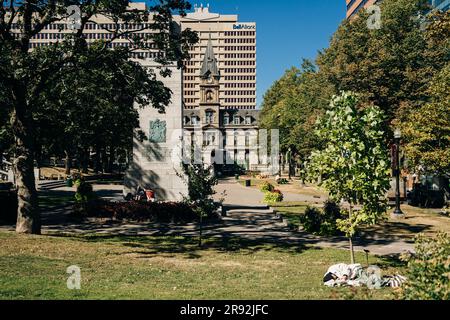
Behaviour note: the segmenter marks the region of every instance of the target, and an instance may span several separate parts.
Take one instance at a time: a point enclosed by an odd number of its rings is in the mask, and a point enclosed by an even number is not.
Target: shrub
[[[285,185],[289,184],[289,181],[288,180],[284,178],[281,178],[277,180],[277,184],[281,185]]]
[[[271,183],[267,182],[266,182],[261,186],[260,190],[265,193],[268,192],[272,192],[276,189],[275,188]]]
[[[284,200],[284,197],[281,191],[279,190],[274,190],[271,192],[267,192],[265,193],[264,202],[268,204],[273,204],[281,202]]]
[[[343,233],[338,230],[336,221],[343,218],[342,212],[340,207],[334,202],[329,200],[325,202],[323,210],[315,207],[309,207],[306,209],[305,214],[300,217],[300,222],[303,226],[305,230],[311,233],[320,235],[325,236],[331,236],[340,235]]]
[[[408,280],[403,289],[401,297],[406,300],[450,300],[450,236],[446,233],[441,233],[433,238],[427,238],[423,235],[416,236],[415,249],[416,253],[407,257],[403,255],[402,259],[408,262],[408,272],[407,276]]]
[[[300,222],[303,226],[306,231],[313,233],[317,233],[320,231],[320,227],[322,223],[321,210],[315,207],[308,206],[304,213],[305,214],[300,217]]]
[[[166,202],[162,203],[152,202],[143,202],[137,201],[121,202],[95,201],[85,213],[84,217],[106,218],[118,221],[153,222],[162,223],[183,223],[198,222],[199,216],[194,208],[187,203],[179,202]],[[217,218],[217,213],[212,213],[203,219],[214,220]]]
[[[91,207],[95,206],[96,197],[93,189],[92,185],[86,182],[82,179],[75,180],[76,191],[75,198],[76,202],[75,207],[75,211],[83,215],[89,215],[91,210],[95,210]]]

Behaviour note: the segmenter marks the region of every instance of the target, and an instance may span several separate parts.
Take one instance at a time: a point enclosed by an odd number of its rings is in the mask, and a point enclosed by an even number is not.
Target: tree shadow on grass
[[[389,222],[378,225],[374,227],[369,227],[360,232],[360,236],[363,238],[371,239],[375,240],[380,239],[392,239],[407,240],[412,241],[417,234],[424,233],[432,229],[432,225],[418,224],[412,225],[407,223],[397,222]]]
[[[257,240],[225,235],[218,237],[208,237],[203,239],[202,247],[200,249],[197,237],[169,236],[127,236],[105,235],[85,235],[74,237],[78,240],[93,243],[109,243],[118,244],[131,250],[119,253],[120,254],[136,254],[139,258],[166,257],[174,257],[180,255],[187,259],[200,259],[203,255],[211,252],[224,254],[231,253],[237,253],[248,256],[253,255],[259,252],[270,252],[290,254],[299,254],[307,250],[323,250],[319,248],[306,246],[296,241],[291,241],[281,242],[274,239]],[[63,235],[55,235],[58,237],[66,237]],[[67,237],[74,238],[72,236]]]

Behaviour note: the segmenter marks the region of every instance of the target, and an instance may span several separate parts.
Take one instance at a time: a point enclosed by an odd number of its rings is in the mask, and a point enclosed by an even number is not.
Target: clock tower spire
[[[200,73],[201,82],[200,87],[201,98],[200,101],[200,107],[204,116],[204,126],[219,127],[219,118],[220,102],[219,98],[220,86],[220,80],[221,76],[217,60],[214,53],[211,35],[210,32],[208,43]]]

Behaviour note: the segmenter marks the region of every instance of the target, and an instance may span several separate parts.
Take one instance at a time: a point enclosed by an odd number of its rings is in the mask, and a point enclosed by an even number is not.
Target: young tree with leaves
[[[197,36],[190,30],[179,31],[174,25],[172,18],[173,11],[183,15],[191,8],[189,2],[182,0],[173,1],[169,0],[156,1],[150,8],[151,16],[148,11],[127,10],[130,0],[109,0],[103,1],[83,0],[79,1],[39,0],[3,0],[0,6],[0,46],[8,53],[0,59],[0,87],[6,95],[7,107],[11,109],[10,120],[15,142],[15,167],[19,204],[16,231],[20,233],[30,233],[39,234],[41,229],[34,173],[35,133],[37,128],[33,118],[33,112],[36,108],[35,104],[45,86],[54,85],[61,80],[54,76],[64,67],[76,62],[77,58],[86,58],[75,53],[87,46],[83,33],[87,23],[97,23],[92,18],[97,15],[102,15],[111,19],[114,28],[108,30],[112,35],[111,39],[104,42],[103,50],[108,50],[108,43],[122,37],[128,38],[133,44],[130,48],[149,49],[151,41],[161,53],[159,62],[163,65],[169,62],[176,62],[180,68],[188,55],[187,48],[197,40]],[[69,5],[78,5],[81,11],[81,27],[73,34],[73,49],[56,57],[41,57],[39,50],[29,51],[30,40],[51,24],[67,20],[70,15],[67,11]],[[166,104],[160,87],[156,86],[147,98],[141,97],[140,102],[152,103],[156,107],[162,107]],[[148,29],[155,31],[143,39],[133,34],[143,29],[119,28],[122,21],[127,23],[136,24],[148,23]],[[19,32],[13,31],[13,24],[19,28]],[[163,70],[163,75],[170,75],[167,69]],[[95,59],[90,66],[95,66]],[[99,24],[100,29],[105,27]]]
[[[308,173],[311,179],[322,178],[321,186],[327,190],[334,201],[338,202],[345,201],[349,206],[346,219],[336,221],[338,228],[346,234],[349,239],[352,264],[355,260],[352,239],[361,225],[367,224],[371,225],[375,223],[386,214],[387,206],[386,195],[390,185],[388,152],[385,143],[385,134],[383,130],[384,116],[382,111],[378,107],[372,106],[358,111],[358,97],[353,93],[344,91],[341,95],[333,97],[330,108],[322,118],[318,120],[316,132],[319,138],[326,143],[323,148],[312,153],[308,166]],[[361,206],[361,210],[355,210],[356,206]]]
[[[188,195],[185,199],[186,202],[193,207],[199,218],[199,247],[202,247],[203,219],[209,217],[218,209],[219,206],[212,196],[217,192],[213,189],[218,183],[217,177],[212,172],[214,167],[201,164],[185,164],[183,167],[184,174],[178,174],[188,184]]]

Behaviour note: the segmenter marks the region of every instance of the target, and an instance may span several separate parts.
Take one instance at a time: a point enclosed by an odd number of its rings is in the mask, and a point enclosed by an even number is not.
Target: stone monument
[[[158,75],[158,79],[164,82],[165,86],[172,91],[171,103],[163,114],[151,106],[143,108],[137,106],[139,113],[140,128],[145,134],[147,138],[143,143],[135,137],[133,144],[133,160],[125,176],[124,187],[124,196],[135,195],[139,188],[155,191],[155,201],[181,201],[188,193],[188,187],[184,179],[178,175],[183,174],[182,167],[182,157],[183,117],[182,70],[170,66],[172,76],[165,78],[160,76],[155,63],[150,60],[143,61],[144,66],[155,70]]]

